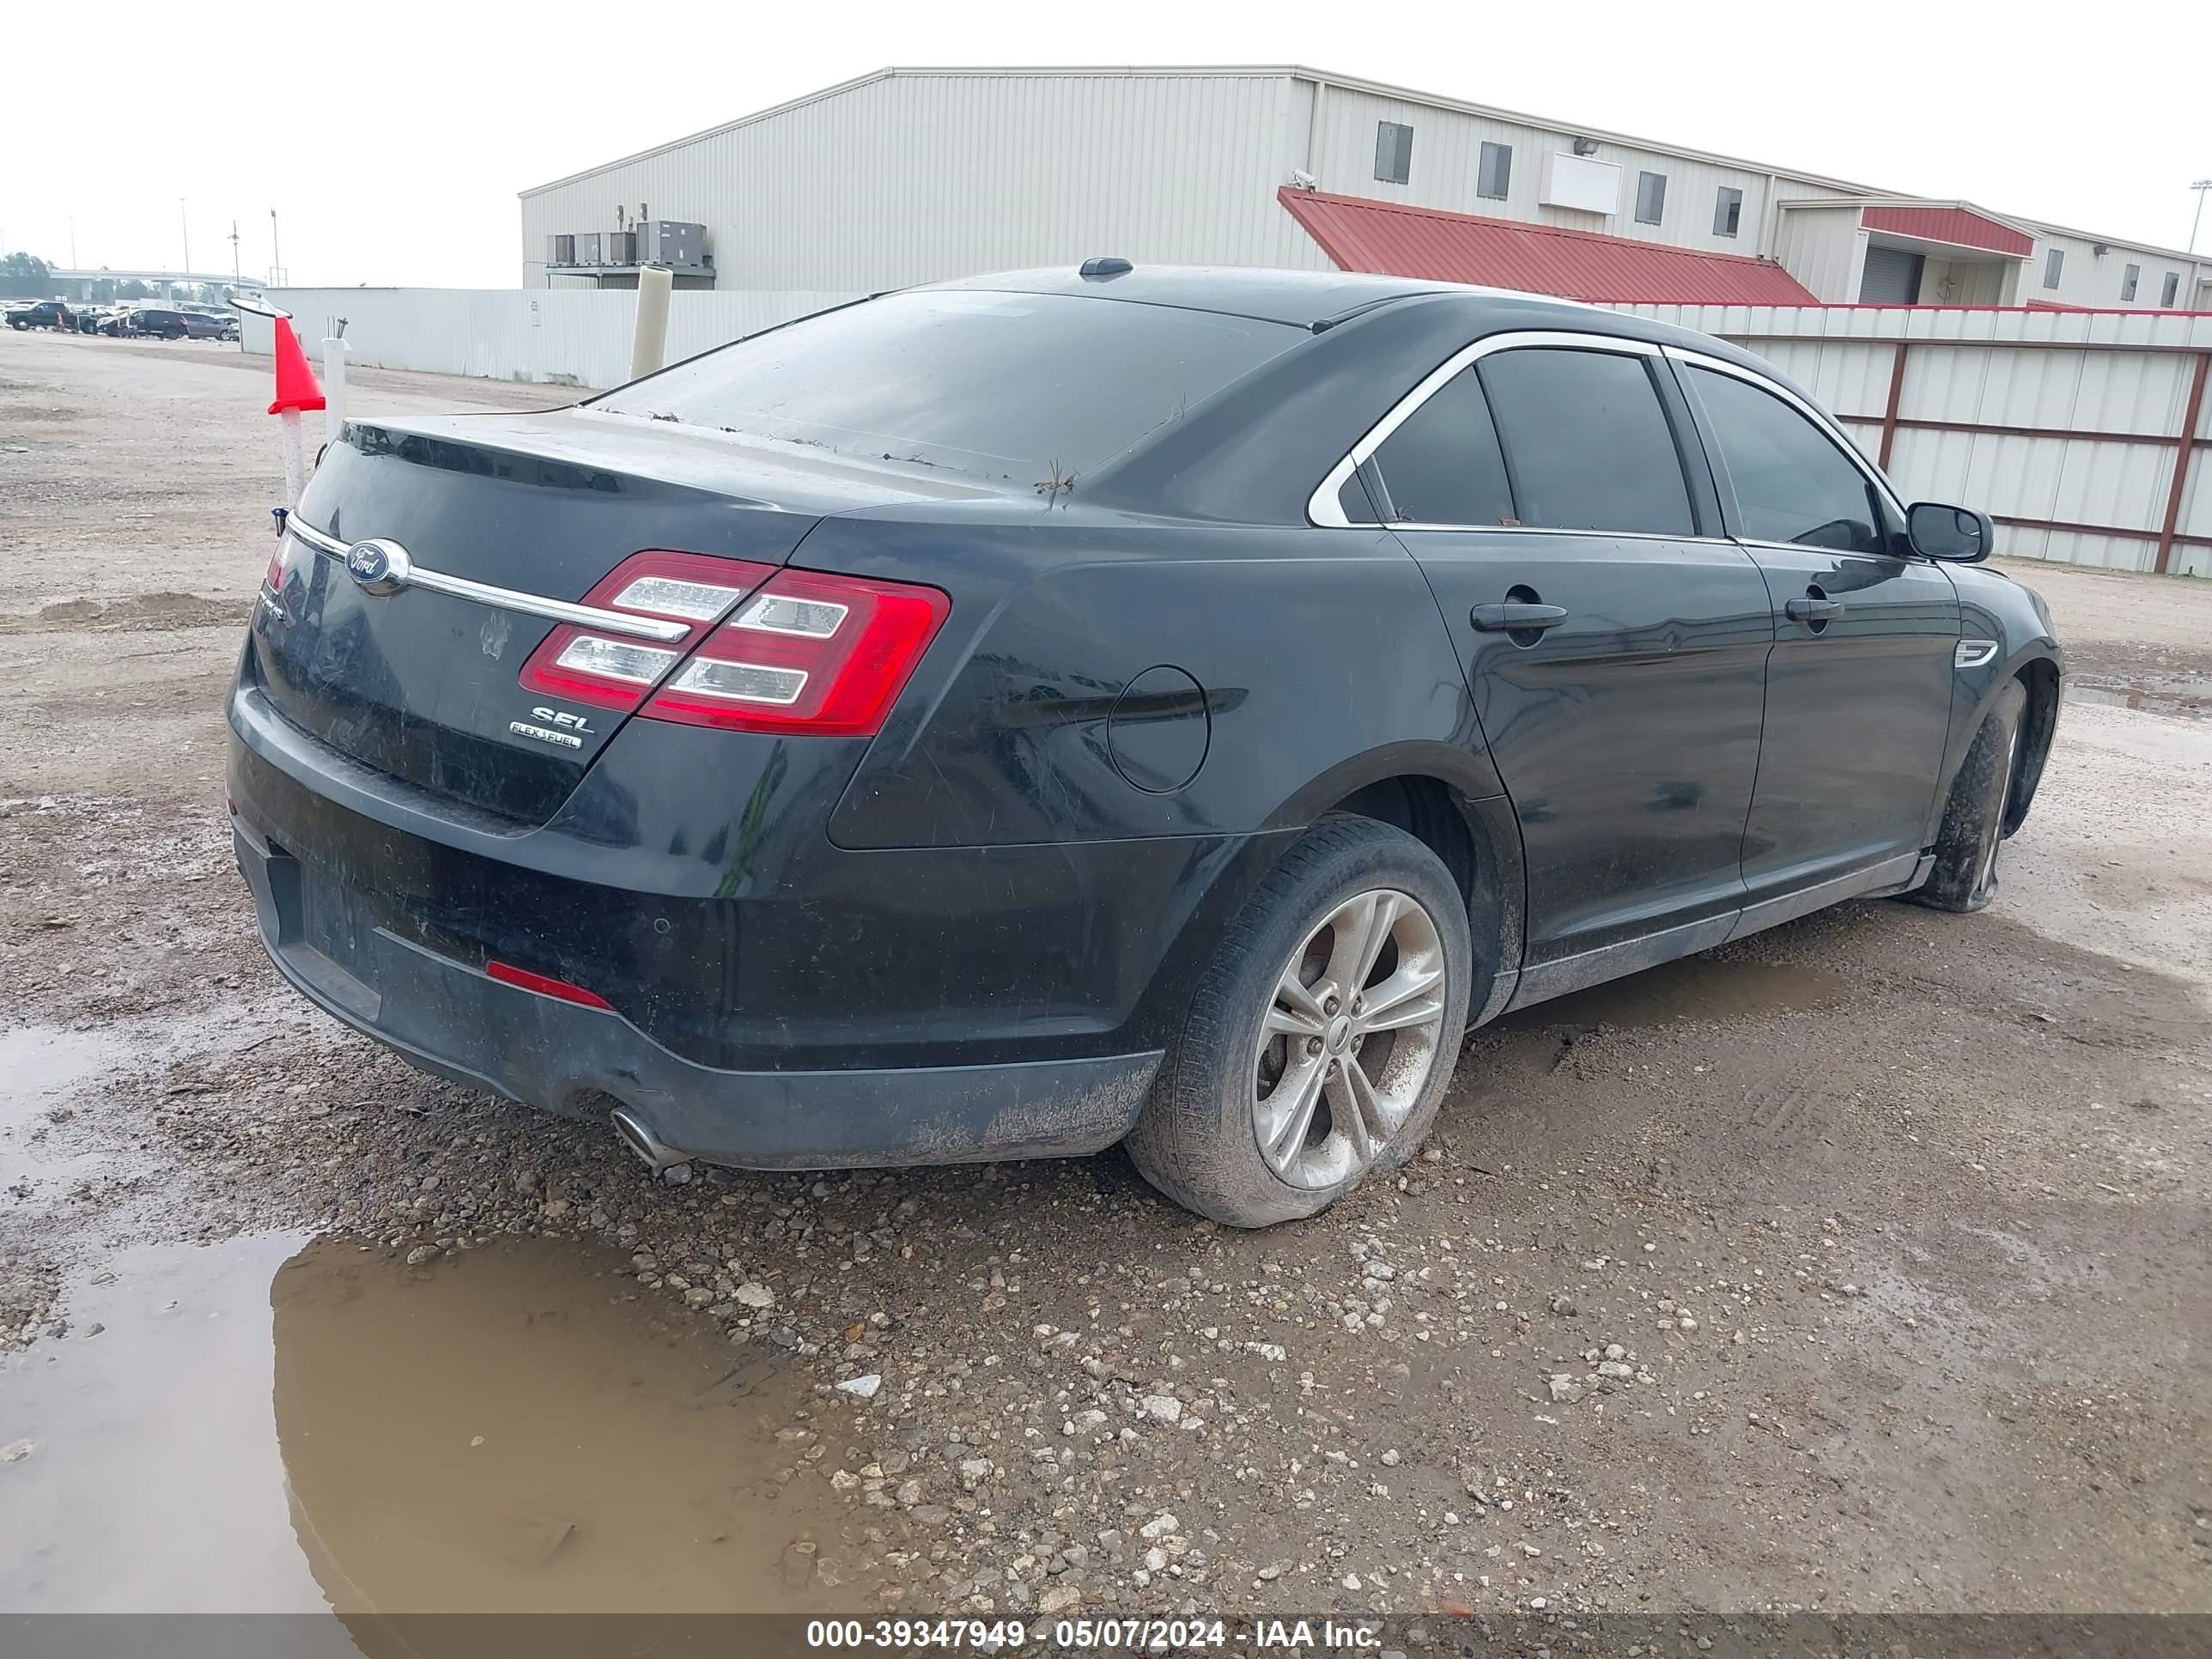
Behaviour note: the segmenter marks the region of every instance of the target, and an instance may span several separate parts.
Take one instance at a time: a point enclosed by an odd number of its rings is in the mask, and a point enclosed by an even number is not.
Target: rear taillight
[[[949,611],[950,599],[934,587],[785,568],[776,573],[723,624],[702,641],[640,711],[647,718],[732,730],[827,736],[874,736]]]
[[[289,572],[293,538],[289,532],[280,531],[264,573],[264,586],[271,594],[281,595]]]
[[[556,625],[525,664],[519,678],[525,689],[626,713],[634,708],[720,617],[775,569],[757,562],[659,550],[639,553],[624,561],[584,596],[582,603],[600,608],[682,623],[688,632],[668,642],[638,640],[567,623]]]

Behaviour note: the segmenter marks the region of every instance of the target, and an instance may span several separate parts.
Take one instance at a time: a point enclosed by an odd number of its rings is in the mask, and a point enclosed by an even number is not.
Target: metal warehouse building
[[[2108,309],[2212,309],[2212,260],[1950,202],[1917,198],[1297,67],[1134,69],[889,69],[521,193],[525,287],[629,287],[644,263],[671,265],[679,287],[774,293],[867,293],[995,269],[1063,264],[1107,253],[1137,260],[1364,270],[1521,288],[1601,302],[2039,306]]]

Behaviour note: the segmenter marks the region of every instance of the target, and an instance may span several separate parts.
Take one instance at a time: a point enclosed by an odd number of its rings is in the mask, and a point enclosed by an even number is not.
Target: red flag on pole
[[[267,411],[273,416],[287,410],[321,410],[326,404],[289,320],[279,316],[273,320],[276,397]]]

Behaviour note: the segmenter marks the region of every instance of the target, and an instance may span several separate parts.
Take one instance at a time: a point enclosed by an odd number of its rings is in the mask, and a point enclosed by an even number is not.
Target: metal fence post
[[[2212,368],[2212,350],[2197,352],[2179,438],[2172,476],[2162,526],[2157,541],[2154,569],[2157,574],[2167,574],[2191,465],[2197,445],[2197,435],[2209,373]]]
[[[1899,420],[1902,390],[1909,346],[1900,340],[1894,345],[1893,363],[1881,434],[1878,463],[1886,471],[1889,465]]]

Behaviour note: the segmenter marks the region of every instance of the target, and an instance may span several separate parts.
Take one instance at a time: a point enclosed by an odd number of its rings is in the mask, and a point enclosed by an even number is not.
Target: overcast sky
[[[1115,3],[276,3],[258,25],[242,9],[103,3],[88,9],[30,5],[12,18],[0,63],[0,252],[23,248],[58,263],[80,265],[177,264],[189,246],[197,270],[230,272],[234,222],[245,272],[266,274],[273,209],[294,283],[512,287],[520,277],[518,191],[885,65],[1301,64],[1596,127],[2182,248],[2191,234],[2191,179],[2212,175],[2212,6],[2073,13],[2061,29],[2021,4],[1613,4],[1610,0],[1312,4]]]

